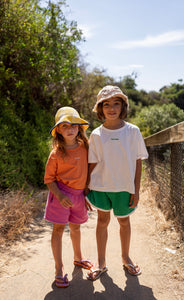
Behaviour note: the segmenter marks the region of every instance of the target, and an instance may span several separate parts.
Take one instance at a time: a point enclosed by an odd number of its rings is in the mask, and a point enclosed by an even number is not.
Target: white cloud
[[[174,30],[176,31],[172,31],[164,33],[159,35],[153,36],[149,35],[143,39],[141,40],[123,41],[115,44],[111,47],[118,49],[126,49],[139,48],[154,47],[158,47],[168,45],[178,45],[178,43],[184,42],[184,30]]]
[[[137,72],[139,73],[141,68],[144,68],[144,65],[140,64],[132,64],[130,65],[123,65],[125,66],[117,65],[113,65],[109,67],[108,67],[107,71],[111,76],[116,77],[117,77],[117,74],[121,74],[121,76],[127,75],[127,73],[131,73],[135,71],[137,74]]]
[[[132,64],[127,67],[132,68],[143,68],[144,66],[145,65],[137,64]]]
[[[129,65],[122,66],[118,65],[120,66],[116,65],[112,66],[108,69],[114,72],[119,72],[125,70],[130,70],[130,69],[132,70],[140,68],[144,68],[144,65],[140,64],[133,64]]]

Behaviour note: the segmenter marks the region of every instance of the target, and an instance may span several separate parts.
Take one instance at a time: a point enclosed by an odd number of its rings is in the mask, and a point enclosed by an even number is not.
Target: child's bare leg
[[[81,238],[80,225],[78,224],[69,223],[70,230],[70,234],[72,242],[74,254],[74,264],[84,268],[86,269],[90,269],[93,265],[90,261],[90,260],[83,258],[81,250]]]
[[[99,268],[104,268],[106,265],[105,254],[106,256],[106,247],[108,235],[108,231],[107,228],[110,221],[110,212],[99,211],[98,209],[98,217],[96,233],[97,245],[98,256],[98,260]]]
[[[91,269],[87,276],[89,280],[94,280],[98,279],[101,275],[103,273],[107,271],[107,269],[105,269],[106,265],[106,261],[105,257],[106,253],[106,247],[108,235],[108,231],[107,229],[110,219],[110,212],[103,212],[98,210],[98,218],[96,232],[97,247],[98,257],[98,267],[93,270],[94,269]]]
[[[74,260],[79,261],[82,259],[81,246],[81,240],[80,225],[78,224],[69,223],[70,230],[70,234],[72,242],[74,254]]]
[[[118,221],[120,225],[120,235],[122,254],[122,260],[124,265],[130,264],[134,266],[132,272],[135,273],[140,271],[140,269],[137,265],[136,267],[130,258],[129,255],[130,242],[131,232],[130,220],[129,217],[125,217],[127,218],[118,218]]]
[[[118,218],[118,221],[120,225],[120,238],[121,242],[122,256],[123,264],[125,264],[132,263],[129,256],[129,249],[130,245],[131,229],[130,224],[129,217],[125,217],[127,218]]]
[[[53,229],[51,241],[51,245],[54,258],[55,262],[55,273],[57,276],[61,276],[65,275],[63,273],[64,271],[62,257],[62,236],[64,231],[65,225],[57,224],[54,223],[53,225]]]
[[[98,267],[93,270],[92,268],[90,272],[88,272],[88,279],[95,280],[100,277],[102,273],[107,271],[107,268],[105,271],[101,271],[106,267],[105,253],[106,255],[106,249],[108,234],[107,228],[109,224],[110,218],[110,212],[99,211],[98,209],[98,218],[96,232],[97,249],[98,253]]]

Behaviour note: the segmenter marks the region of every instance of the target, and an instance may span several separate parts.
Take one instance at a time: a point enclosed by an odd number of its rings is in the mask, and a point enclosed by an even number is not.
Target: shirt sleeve
[[[91,134],[89,141],[89,146],[88,159],[88,163],[98,163],[98,156],[96,147],[95,142],[95,138],[93,134]]]
[[[138,141],[137,146],[138,144],[137,151],[137,159],[146,159],[148,158],[148,154],[145,144],[144,140],[141,133],[139,129],[138,130]]]
[[[55,151],[52,151],[49,156],[46,166],[45,171],[44,182],[45,184],[56,181],[57,167],[57,157]]]

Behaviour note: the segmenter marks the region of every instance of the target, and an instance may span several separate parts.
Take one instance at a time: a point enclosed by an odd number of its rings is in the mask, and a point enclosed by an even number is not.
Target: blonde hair
[[[67,151],[65,143],[63,136],[56,131],[56,133],[53,139],[52,143],[53,149],[61,151],[62,153],[63,158],[67,155]],[[83,144],[86,149],[88,150],[89,145],[88,138],[87,138],[85,130],[84,130],[82,125],[78,125],[79,127],[78,133],[76,137],[76,141],[80,144]]]

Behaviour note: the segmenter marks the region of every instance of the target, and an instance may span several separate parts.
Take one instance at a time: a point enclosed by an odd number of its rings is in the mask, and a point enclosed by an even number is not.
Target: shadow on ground
[[[103,274],[100,279],[101,283],[104,287],[104,290],[100,291],[95,291],[94,287],[93,282],[83,278],[83,274],[82,270],[75,266],[72,275],[72,279],[68,288],[57,288],[54,281],[52,284],[52,290],[45,296],[44,300],[79,300],[104,299],[108,300],[112,299],[121,300],[125,299],[138,300],[157,300],[154,296],[151,288],[139,284],[138,277],[134,277],[126,273],[127,280],[126,278],[126,285],[124,289],[116,285],[108,274],[108,273]]]

